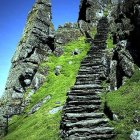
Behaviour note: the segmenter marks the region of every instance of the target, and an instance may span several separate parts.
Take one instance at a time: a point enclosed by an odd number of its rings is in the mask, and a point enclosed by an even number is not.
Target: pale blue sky
[[[4,90],[5,85],[8,74],[10,67],[11,63],[11,59],[15,51],[17,45],[19,41],[22,34],[23,30],[26,20],[28,13],[32,7],[33,3],[34,5],[35,0],[22,0],[24,1],[18,0],[0,0],[0,96],[1,96]],[[57,25],[63,24],[66,22],[76,22],[78,17],[79,6],[80,0],[52,0],[52,10],[53,22],[56,29],[59,26]]]

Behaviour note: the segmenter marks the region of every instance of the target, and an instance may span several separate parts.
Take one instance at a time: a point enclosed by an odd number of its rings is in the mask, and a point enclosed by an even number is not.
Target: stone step
[[[74,106],[83,105],[100,105],[101,104],[101,100],[96,100],[98,99],[94,100],[88,100],[84,101],[86,100],[82,101],[79,100],[75,101],[77,100],[73,101],[68,101],[67,104],[70,105],[76,105]]]
[[[98,52],[99,53],[96,52],[95,54],[94,50],[90,50],[89,52],[88,50],[87,56],[92,56],[92,58],[96,58],[99,59],[106,53]],[[95,49],[99,49],[101,49],[97,47],[99,46],[95,45],[96,46]],[[94,55],[93,56],[93,54],[94,54]]]
[[[67,140],[112,140],[114,138],[114,134],[97,134],[85,136],[81,136],[74,134],[76,135],[72,135],[64,139]]]
[[[112,134],[114,130],[114,128],[108,127],[97,127],[93,129],[85,128],[81,128],[77,129],[77,128],[72,129],[67,132],[68,135],[72,135],[77,133],[81,135],[87,135],[102,134]]]
[[[85,101],[90,100],[88,101],[93,100],[99,100],[101,98],[99,96],[95,95],[90,95],[86,96],[88,95],[84,96],[70,95],[69,94],[67,100],[69,101],[73,101],[84,100]]]
[[[101,85],[97,84],[86,84],[84,85],[75,85],[71,88],[74,90],[81,89],[103,89],[103,87]]]
[[[76,76],[77,80],[79,78],[86,78],[89,79],[87,78],[92,79],[93,78],[94,79],[100,76],[100,74],[87,74],[81,75],[82,74]]]
[[[99,119],[85,120],[79,121],[75,123],[68,122],[64,122],[65,127],[73,129],[71,128],[95,128],[97,126],[101,126],[99,125],[108,123],[109,120],[106,118],[97,118]]]
[[[97,111],[100,107],[99,105],[78,105],[80,106],[67,105],[66,107],[65,105],[63,109],[64,113],[81,113],[88,112],[86,113],[90,112],[89,113]]]
[[[79,69],[79,72],[91,72],[96,73],[94,72],[98,73],[96,72],[102,72],[102,70],[98,69],[86,68],[88,69]]]
[[[100,76],[98,75],[96,75],[92,77],[79,77],[81,76],[77,77],[77,79],[75,80],[80,81],[93,81],[98,80]]]
[[[97,55],[88,55],[82,60],[100,60],[101,58],[101,56]],[[94,53],[94,50],[90,50],[93,51]]]
[[[92,70],[94,71],[80,71],[79,70],[78,75],[81,75],[92,74],[96,75],[94,74],[101,74],[101,75],[105,72],[97,70]]]
[[[65,119],[70,120],[76,120],[76,121],[90,119],[99,118],[103,118],[104,117],[104,113],[66,113],[64,116]]]
[[[95,60],[89,61],[91,60],[85,60],[81,62],[81,65],[86,64],[86,65],[91,64],[94,66],[95,64],[95,66],[99,65],[103,65],[102,64],[101,60],[97,61]]]
[[[69,92],[67,92],[67,95],[71,95],[80,96],[85,96],[96,95],[100,95],[102,92],[102,90],[94,90],[90,91],[84,90],[86,91],[80,90],[73,90]]]
[[[71,89],[71,91],[69,92],[73,93],[86,94],[86,95],[90,94],[88,95],[93,94],[97,94],[99,92],[103,92],[103,89],[78,89],[74,90],[76,89]]]
[[[80,65],[82,66],[80,67],[84,66],[88,67],[97,66],[102,66],[102,63],[96,63],[98,64],[94,63],[84,63]]]
[[[103,68],[103,65],[95,65],[93,66],[81,66],[80,69],[87,69],[91,68],[94,69],[98,69]]]
[[[88,84],[101,84],[101,81],[100,80],[88,81],[81,81],[77,80],[75,83],[75,85]]]

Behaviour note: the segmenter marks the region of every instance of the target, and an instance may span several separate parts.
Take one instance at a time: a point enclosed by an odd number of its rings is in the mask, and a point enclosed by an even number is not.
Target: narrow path
[[[68,98],[67,99],[66,103],[63,109],[63,113],[61,127],[61,133],[62,139],[67,140],[103,140],[107,139],[107,140],[111,139],[115,136],[114,135],[113,131],[114,129],[108,126],[108,119],[103,112],[100,107],[101,103],[101,100],[99,95],[103,92],[103,88],[101,84],[102,80],[101,80],[104,75],[104,68],[102,61],[103,56],[104,58],[105,51],[108,28],[108,23],[106,18],[102,18],[99,22],[98,26],[97,27],[97,34],[95,37],[94,41],[94,45],[89,51],[87,55],[83,60],[80,67],[79,72],[76,78],[76,82],[74,86],[72,87],[71,91],[67,93]]]

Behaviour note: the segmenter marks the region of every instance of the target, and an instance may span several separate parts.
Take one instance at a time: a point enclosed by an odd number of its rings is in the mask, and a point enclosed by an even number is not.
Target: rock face
[[[67,140],[75,140],[80,139],[85,140],[98,139],[103,140],[107,139],[108,140],[113,138],[114,137],[113,128],[109,127],[107,124],[108,120],[105,116],[103,112],[100,107],[101,103],[101,101],[99,95],[103,92],[103,88],[101,85],[102,79],[106,77],[104,62],[102,59],[104,57],[105,51],[105,42],[101,42],[107,38],[108,24],[108,23],[106,18],[102,18],[99,22],[97,35],[96,36],[96,46],[93,45],[89,51],[87,55],[83,60],[80,67],[79,72],[76,78],[76,82],[74,86],[72,87],[71,91],[67,93],[68,98],[67,99],[66,104],[64,105],[62,118],[61,127],[61,135],[62,139]],[[104,31],[104,35],[99,37],[99,35],[103,33]],[[104,28],[101,27],[103,26]]]
[[[112,34],[113,39],[113,43],[117,46],[113,49],[112,61],[110,67],[111,67],[110,82],[113,85],[110,85],[110,89],[114,89],[113,90],[118,88],[124,83],[124,79],[128,78],[132,76],[134,71],[134,64],[140,65],[139,59],[140,53],[140,48],[139,50],[140,43],[139,39],[140,33],[140,27],[139,20],[140,16],[139,12],[140,2],[139,0],[133,0],[135,1],[129,0],[124,0],[123,3],[120,1],[119,0],[119,4],[112,9],[111,16],[112,14],[112,18],[110,21],[110,30]],[[117,72],[112,72],[115,71]]]
[[[63,49],[62,45],[63,46],[67,43],[74,40],[79,39],[77,38],[81,36],[81,32],[80,31],[77,23],[66,23],[62,26],[60,25],[55,33],[55,49],[54,54],[57,56],[59,56],[63,54]]]
[[[101,13],[103,10],[103,6],[102,8],[103,4],[101,0],[101,2],[97,0],[81,0],[80,2],[80,6],[79,15],[78,22],[80,29],[83,34],[84,34],[86,30],[87,32],[91,30],[89,29],[94,26],[95,25],[96,25],[98,19],[96,17],[96,13]]]
[[[138,131],[134,129],[131,135],[130,136],[131,140],[139,140],[140,138],[140,131]]]
[[[140,43],[139,39],[140,33],[140,1],[138,0],[124,0],[124,2],[120,4],[117,8],[116,13],[113,9],[112,14],[112,15],[114,18],[114,20],[111,26],[111,30],[113,34],[114,45],[123,40],[127,40],[126,45],[126,49],[130,51],[129,52],[133,58],[135,63],[138,65],[140,65],[139,59],[140,53],[140,48],[139,50]]]
[[[15,53],[12,59],[12,65],[9,74],[5,89],[5,93],[2,99],[7,102],[3,110],[7,110],[9,115],[11,116],[12,115],[21,113],[24,108],[23,104],[22,104],[24,96],[24,94],[26,90],[31,84],[35,86],[38,86],[39,77],[41,77],[37,73],[38,69],[38,65],[44,60],[47,58],[49,52],[55,51],[54,50],[54,30],[53,25],[51,22],[51,5],[50,0],[36,0],[36,1],[32,9],[29,13],[23,35],[19,43]],[[31,83],[33,82],[34,84]]]

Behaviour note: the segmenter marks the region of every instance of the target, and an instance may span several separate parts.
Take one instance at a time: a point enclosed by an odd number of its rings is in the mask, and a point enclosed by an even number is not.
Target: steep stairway
[[[67,94],[68,97],[66,103],[63,108],[63,112],[61,124],[61,138],[65,140],[108,140],[113,138],[114,137],[113,128],[108,126],[108,119],[103,112],[104,111],[100,108],[101,104],[100,94],[102,94],[104,87],[101,85],[103,77],[105,77],[104,66],[102,61],[105,53],[106,42],[108,29],[108,23],[106,18],[102,18],[99,22],[99,23],[97,27],[97,34],[94,39],[94,44],[89,51],[86,56],[81,63],[81,65],[77,76],[75,84]]]

